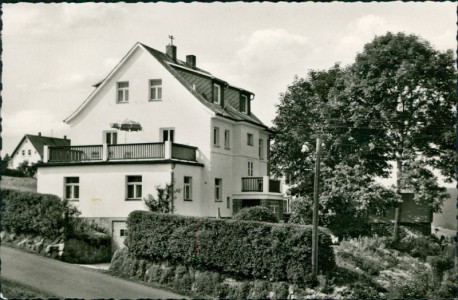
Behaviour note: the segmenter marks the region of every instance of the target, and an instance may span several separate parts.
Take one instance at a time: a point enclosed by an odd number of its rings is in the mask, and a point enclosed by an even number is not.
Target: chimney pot
[[[65,141],[67,138],[65,134],[63,138],[64,138]]]
[[[196,68],[196,56],[194,55],[187,55],[186,58],[186,62],[189,66],[193,68],[193,69]]]
[[[166,54],[174,61],[176,61],[177,57],[177,47],[174,45],[167,45],[166,48]]]
[[[41,132],[38,132],[38,136],[41,136]]]

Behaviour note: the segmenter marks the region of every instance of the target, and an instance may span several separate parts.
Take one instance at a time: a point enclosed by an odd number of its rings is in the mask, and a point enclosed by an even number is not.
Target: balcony
[[[43,163],[61,163],[84,162],[119,161],[142,160],[153,160],[170,159],[197,162],[196,156],[197,148],[195,147],[169,142],[164,142],[160,143],[144,143],[107,145],[109,144],[97,145],[67,146],[59,146],[51,147],[45,146]]]
[[[242,179],[241,192],[251,192],[272,193],[281,193],[281,185],[279,180],[275,180],[271,179],[267,176],[261,177],[243,177]]]

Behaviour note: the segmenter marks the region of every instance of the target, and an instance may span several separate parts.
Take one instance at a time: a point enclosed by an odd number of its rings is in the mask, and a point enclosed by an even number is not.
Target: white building
[[[265,204],[280,216],[287,207],[280,189],[280,181],[269,179],[269,142],[272,131],[252,113],[250,103],[254,98],[254,93],[231,85],[196,66],[196,56],[188,55],[185,62],[177,59],[177,46],[167,45],[165,54],[138,42],[103,81],[95,85],[96,89],[65,121],[71,128],[70,132],[72,145],[65,148],[48,147],[45,152],[44,164],[38,168],[38,192],[54,194],[72,201],[82,213],[82,217],[98,218],[107,222],[113,232],[114,238],[120,240],[125,233],[125,221],[130,211],[146,209],[143,200],[148,194],[156,195],[156,187],[171,183],[182,190],[174,195],[174,213],[182,215],[216,217],[219,211],[222,217],[230,216],[242,207]],[[126,119],[137,122],[142,128],[138,131],[118,131],[109,124]]]
[[[34,135],[26,134],[21,140],[13,151],[9,162],[8,167],[12,169],[16,169],[19,165],[25,161],[27,161],[29,165],[37,162],[43,160],[43,151],[45,145],[52,146],[69,146],[71,141],[65,138],[59,138],[42,136],[40,132],[38,135]]]

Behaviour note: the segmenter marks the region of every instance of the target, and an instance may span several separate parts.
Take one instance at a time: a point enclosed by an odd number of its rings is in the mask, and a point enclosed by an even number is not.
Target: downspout
[[[174,206],[174,175],[175,163],[172,163],[171,166],[170,173],[171,179],[170,177],[171,187],[171,214],[175,213],[174,212],[175,207]]]

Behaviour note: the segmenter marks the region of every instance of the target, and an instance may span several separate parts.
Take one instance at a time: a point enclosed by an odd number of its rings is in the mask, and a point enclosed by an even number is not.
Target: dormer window
[[[129,82],[117,82],[117,102],[120,103],[128,103],[129,101]]]
[[[245,95],[241,95],[240,100],[240,111],[243,113],[248,114],[248,97]]]
[[[213,87],[213,102],[221,105],[221,86],[217,84],[214,84]]]

